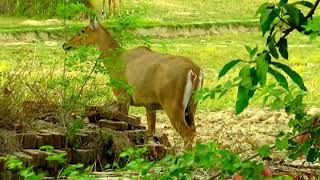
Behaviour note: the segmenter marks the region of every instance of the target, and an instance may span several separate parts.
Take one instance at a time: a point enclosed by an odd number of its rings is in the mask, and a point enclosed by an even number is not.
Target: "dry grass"
[[[15,133],[11,131],[3,129],[0,128],[0,145],[1,143],[0,150],[0,156],[2,155],[9,154],[15,152],[16,152],[21,149],[21,142],[19,142],[17,138]]]

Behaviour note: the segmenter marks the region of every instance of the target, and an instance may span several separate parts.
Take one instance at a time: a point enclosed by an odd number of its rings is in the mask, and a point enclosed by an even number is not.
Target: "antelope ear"
[[[98,25],[96,21],[91,24],[91,28],[95,30],[96,29]]]
[[[97,17],[91,17],[90,20],[90,27],[95,30],[98,26],[98,22],[96,18]]]

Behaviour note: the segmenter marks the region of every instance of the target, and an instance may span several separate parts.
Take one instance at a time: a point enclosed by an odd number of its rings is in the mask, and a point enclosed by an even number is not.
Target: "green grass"
[[[173,22],[201,22],[215,21],[228,20],[243,20],[254,19],[255,12],[259,5],[266,1],[264,0],[203,0],[199,1],[189,0],[146,0],[134,0],[130,1],[124,2],[124,7],[131,10],[131,9],[142,12],[145,19],[154,21]],[[269,2],[274,2],[274,0],[269,0]]]
[[[133,26],[139,28],[139,27],[146,28],[162,26],[169,27],[197,27],[204,28],[224,26],[238,26],[240,25],[248,27],[258,26],[259,25],[258,21],[259,17],[255,16],[255,12],[262,3],[267,2],[278,2],[278,0],[210,0],[193,1],[193,0],[132,0],[128,1],[123,1],[123,17],[130,15],[132,15],[139,19],[139,23]],[[11,33],[37,31],[53,32],[63,31],[62,20],[57,24],[46,25],[43,18],[41,22],[30,25],[24,25],[26,18],[20,17],[10,17],[0,16],[0,33]],[[117,17],[114,18],[109,18],[104,21],[110,28],[116,26],[115,21]],[[74,26],[84,25],[87,22],[81,21],[68,21],[68,24]],[[315,15],[320,15],[318,10]],[[35,16],[37,20],[40,17]],[[294,2],[294,0],[289,1]]]
[[[258,45],[261,50],[264,47],[263,40],[260,33],[256,32],[230,32],[209,36],[186,38],[156,39],[152,39],[153,44],[151,48],[156,51],[173,54],[188,56],[205,69],[205,87],[212,87],[237,74],[233,72],[225,78],[219,81],[217,79],[217,74],[224,64],[231,60],[236,58],[247,59],[246,51],[243,45],[248,45],[253,46]],[[306,101],[309,105],[316,105],[320,103],[319,97],[320,93],[318,90],[320,82],[320,48],[317,42],[310,42],[307,37],[303,37],[296,33],[290,35],[289,44],[289,51],[290,57],[289,61],[281,60],[283,62],[290,64],[294,69],[300,73],[304,79],[309,91]],[[54,46],[48,46],[41,42],[25,45],[12,45],[4,46],[0,52],[0,58],[1,62],[11,63],[14,62],[12,58],[19,54],[19,57],[14,59],[20,59],[20,61],[30,61],[35,55],[37,63],[47,64],[41,68],[47,68],[49,72],[53,64],[60,64],[55,67],[61,71],[63,59],[63,52],[61,48],[61,42]],[[221,109],[229,107],[233,107],[235,98],[235,90],[218,100],[208,100],[201,103],[199,109],[212,110]],[[255,100],[251,103],[255,106],[261,104]],[[136,46],[139,44],[130,44],[128,48]],[[107,87],[105,83],[101,88]],[[101,96],[99,102],[104,99]],[[8,65],[3,67],[8,69]],[[160,42],[165,45],[160,45]]]

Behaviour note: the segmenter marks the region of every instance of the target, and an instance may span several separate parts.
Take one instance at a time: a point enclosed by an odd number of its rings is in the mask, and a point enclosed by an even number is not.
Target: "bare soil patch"
[[[30,19],[26,20],[22,22],[21,21],[21,25],[37,26],[53,25],[59,25],[63,24],[63,21],[61,20],[55,19],[39,20],[33,20]]]
[[[281,131],[290,131],[287,124],[290,118],[284,111],[271,111],[267,109],[255,108],[245,110],[242,114],[237,116],[232,108],[230,109],[213,112],[199,111],[197,112],[195,121],[197,129],[197,140],[203,142],[214,141],[218,143],[221,147],[241,154],[242,156],[247,157],[256,153],[259,146],[266,144],[273,144],[276,136]],[[162,112],[157,114],[157,131],[163,131],[167,134],[171,143],[176,151],[180,151],[183,147],[183,143],[179,135],[173,128],[169,120],[164,112]],[[315,114],[320,111],[320,108],[311,108],[309,111],[310,114]],[[142,115],[142,123],[147,124],[146,118]],[[281,154],[273,154],[276,159]]]

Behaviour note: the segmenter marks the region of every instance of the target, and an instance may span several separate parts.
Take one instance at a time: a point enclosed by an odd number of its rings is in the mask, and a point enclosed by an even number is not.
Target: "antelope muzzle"
[[[65,51],[68,51],[73,49],[73,46],[68,44],[69,43],[64,43],[62,47]]]

